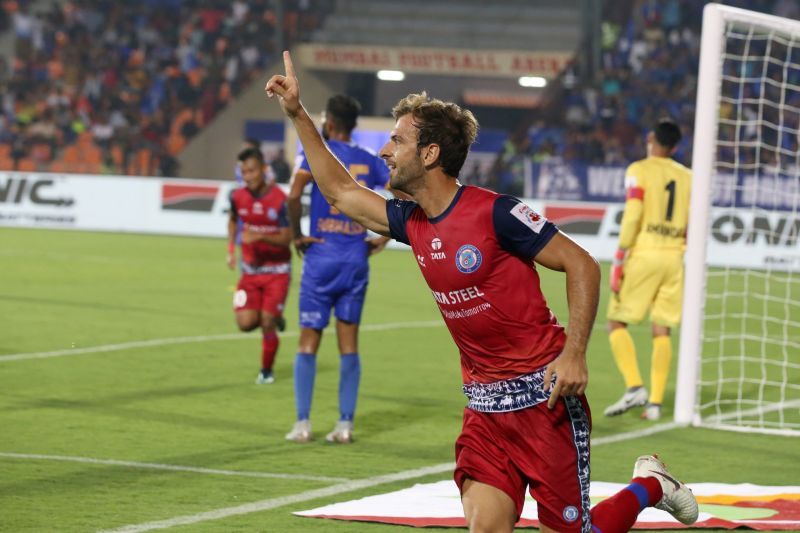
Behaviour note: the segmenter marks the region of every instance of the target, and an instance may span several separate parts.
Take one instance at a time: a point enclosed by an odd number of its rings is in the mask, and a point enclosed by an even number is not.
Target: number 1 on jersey
[[[669,196],[666,213],[666,221],[672,221],[674,206],[676,183],[675,179],[668,182],[665,188],[669,193]]]

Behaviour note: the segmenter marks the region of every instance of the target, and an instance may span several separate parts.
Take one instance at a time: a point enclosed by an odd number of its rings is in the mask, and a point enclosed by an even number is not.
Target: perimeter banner
[[[235,186],[234,181],[226,181],[39,173],[0,172],[0,226],[28,227],[179,235],[222,238],[226,236],[230,192]],[[709,266],[769,269],[788,271],[800,269],[800,216],[797,211],[745,209],[724,204],[713,208],[711,212],[708,259]],[[546,199],[524,199],[533,209],[550,220],[600,260],[610,260],[616,250],[624,204],[620,201],[594,202]],[[616,178],[609,178],[607,192],[615,188]],[[408,248],[393,241],[391,247]],[[596,183],[593,191],[601,190]],[[306,218],[302,227],[308,228]]]

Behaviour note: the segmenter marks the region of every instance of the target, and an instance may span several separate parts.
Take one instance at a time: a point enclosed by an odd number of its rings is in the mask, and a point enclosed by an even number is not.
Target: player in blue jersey
[[[329,205],[315,183],[308,161],[303,156],[293,175],[287,205],[296,250],[304,259],[299,301],[300,335],[294,370],[297,421],[286,439],[305,443],[312,439],[310,413],[316,369],[316,356],[324,329],[328,324],[332,308],[335,314],[338,343],[341,356],[339,394],[340,418],[335,427],[326,437],[328,442],[348,443],[352,441],[353,420],[360,378],[360,360],[358,348],[358,329],[367,288],[369,271],[368,256],[383,249],[389,239],[385,237],[368,238],[365,228]],[[384,161],[371,152],[353,143],[350,138],[360,111],[360,104],[350,96],[338,95],[328,100],[322,123],[322,132],[328,147],[346,167],[354,179],[364,186],[373,189],[385,187],[389,179],[389,170]],[[300,225],[302,192],[312,182],[309,235],[303,235]]]

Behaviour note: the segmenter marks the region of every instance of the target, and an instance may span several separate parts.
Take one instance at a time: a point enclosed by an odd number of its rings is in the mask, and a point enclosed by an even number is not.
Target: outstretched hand
[[[283,51],[283,58],[285,70],[285,75],[274,75],[268,81],[265,87],[265,91],[268,97],[272,98],[277,95],[281,106],[285,114],[290,118],[296,117],[302,108],[300,101],[300,97],[299,84],[297,80],[290,55],[288,51]]]

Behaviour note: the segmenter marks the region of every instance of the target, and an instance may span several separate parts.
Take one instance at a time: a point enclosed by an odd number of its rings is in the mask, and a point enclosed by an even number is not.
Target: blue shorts
[[[315,329],[323,329],[328,325],[332,307],[338,320],[359,324],[368,284],[369,268],[368,262],[356,263],[322,262],[307,259],[304,262],[299,296],[300,326]]]

